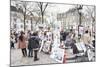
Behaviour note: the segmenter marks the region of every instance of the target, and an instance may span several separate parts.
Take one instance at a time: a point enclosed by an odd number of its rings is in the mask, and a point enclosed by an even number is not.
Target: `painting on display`
[[[32,65],[32,66],[36,65],[49,64],[56,64],[60,63],[61,64],[66,63],[91,62],[95,62],[95,40],[96,42],[95,36],[96,32],[95,31],[96,18],[95,17],[95,10],[96,6],[94,5],[75,4],[48,2],[33,1],[19,0],[11,0],[10,3],[10,66],[28,66]],[[80,34],[81,34],[81,36],[77,36]]]

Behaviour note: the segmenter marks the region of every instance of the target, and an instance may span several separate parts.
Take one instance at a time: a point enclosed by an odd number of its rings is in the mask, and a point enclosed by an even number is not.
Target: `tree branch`
[[[48,5],[48,4],[47,2],[43,11],[43,14],[44,12]]]

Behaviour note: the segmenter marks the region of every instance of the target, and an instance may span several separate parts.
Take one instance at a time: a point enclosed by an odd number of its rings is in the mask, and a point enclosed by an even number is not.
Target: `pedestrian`
[[[83,36],[82,40],[83,39],[84,46],[85,44],[86,50],[85,55],[88,56],[88,51],[91,46],[90,42],[91,44],[91,40],[90,35],[88,30],[86,30],[84,35]]]
[[[26,43],[26,39],[24,35],[26,33],[22,32],[21,33],[21,34],[19,37],[18,49],[19,47],[22,51],[23,57],[26,57],[27,56]]]
[[[32,49],[33,47],[34,55],[34,61],[35,61],[39,60],[38,56],[37,56],[40,45],[39,44],[39,40],[40,40],[38,36],[37,32],[34,32],[29,41],[29,45],[30,47],[28,48]],[[31,52],[32,54],[32,51]]]
[[[18,37],[18,33],[16,32],[14,32],[15,39],[15,43],[17,43]]]
[[[29,52],[28,53],[28,57],[33,57],[33,48],[32,37],[30,35],[30,38],[28,40],[28,48]]]
[[[86,30],[84,35],[83,36],[83,41],[86,46],[89,46],[90,44],[91,39],[89,34],[88,30]]]
[[[60,36],[60,41],[65,41],[66,39],[66,32],[65,32],[62,30],[61,29]]]
[[[10,45],[11,43],[11,48],[14,48],[15,39],[13,34],[11,34]]]

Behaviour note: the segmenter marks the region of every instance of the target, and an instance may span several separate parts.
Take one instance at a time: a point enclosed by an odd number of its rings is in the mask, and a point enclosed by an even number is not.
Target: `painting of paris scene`
[[[95,41],[96,39],[95,40],[96,29],[95,31],[96,26],[95,10],[95,5],[91,5],[75,4],[62,3],[44,2],[31,1],[15,0],[11,0],[10,3],[10,66],[27,66],[34,65],[53,64],[65,64],[70,63],[89,62],[95,62],[95,46],[96,46]]]

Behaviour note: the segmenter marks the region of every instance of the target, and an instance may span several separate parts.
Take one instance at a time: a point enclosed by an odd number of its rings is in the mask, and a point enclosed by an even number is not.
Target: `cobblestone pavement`
[[[22,65],[29,65],[40,64],[44,64],[57,63],[57,62],[52,59],[51,59],[49,55],[45,54],[42,52],[38,53],[39,61],[34,61],[34,60],[33,56],[32,58],[26,57],[22,57],[22,54],[20,49],[11,49],[11,66]]]
[[[59,63],[49,57],[51,56],[42,52],[39,52],[38,54],[39,60],[38,61],[34,61],[34,60],[33,56],[32,58],[26,57],[22,57],[21,49],[17,49],[17,47],[14,48],[16,49],[11,49],[11,66],[15,66],[26,65],[31,65],[44,64],[53,64],[51,63],[55,64],[53,63]],[[83,62],[88,61],[87,57],[84,57],[72,58],[74,56],[70,54],[69,57],[71,59],[67,59],[66,63],[79,62]]]

